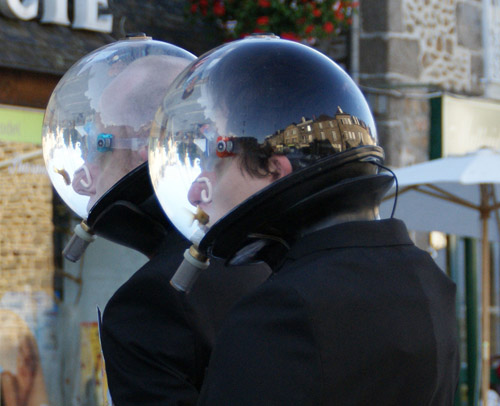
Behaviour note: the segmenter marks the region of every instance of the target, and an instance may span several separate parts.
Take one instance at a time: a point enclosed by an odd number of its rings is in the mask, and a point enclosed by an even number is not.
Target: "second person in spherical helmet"
[[[459,369],[455,309],[455,286],[426,253],[414,246],[402,221],[395,219],[379,219],[378,205],[394,179],[379,171],[384,159],[369,106],[353,80],[329,58],[306,46],[266,35],[228,43],[202,56],[175,79],[153,124],[149,160],[152,179],[158,198],[174,225],[206,255],[224,258],[229,264],[264,260],[274,271],[272,276],[233,308],[216,340],[199,405],[368,405],[453,405]]]

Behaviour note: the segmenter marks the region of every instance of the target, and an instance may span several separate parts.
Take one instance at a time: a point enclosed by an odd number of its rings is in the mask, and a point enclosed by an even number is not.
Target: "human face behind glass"
[[[192,205],[201,209],[209,216],[208,226],[212,225],[240,203],[281,177],[291,173],[292,169],[291,165],[286,157],[275,155],[269,158],[269,169],[267,174],[257,177],[250,174],[243,168],[241,161],[244,150],[237,150],[237,153],[222,157],[213,152],[202,163],[202,173],[195,179],[188,192],[188,200]],[[219,136],[226,137],[230,135],[227,129],[228,117],[227,119],[228,109],[220,105],[214,112],[214,130],[216,134],[212,136],[212,142],[216,141]],[[215,146],[211,151],[217,150]]]
[[[89,196],[87,207],[88,212],[100,198],[115,184],[123,177],[146,160],[147,153],[145,145],[136,150],[126,149],[112,149],[108,151],[98,151],[96,145],[89,145],[90,152],[87,155],[85,162],[75,173],[72,185],[75,191],[82,195]],[[129,126],[108,126],[106,127],[98,125],[97,131],[101,134],[112,134],[113,138],[118,140],[129,139],[135,135],[137,136]],[[97,140],[97,137],[89,137],[92,139]]]
[[[188,200],[194,207],[199,207],[209,215],[209,226],[213,224],[226,214],[233,208],[246,199],[274,181],[272,174],[262,177],[253,177],[241,168],[240,157],[228,157],[226,158],[221,158],[211,171],[203,171],[196,179],[193,183],[188,193]]]

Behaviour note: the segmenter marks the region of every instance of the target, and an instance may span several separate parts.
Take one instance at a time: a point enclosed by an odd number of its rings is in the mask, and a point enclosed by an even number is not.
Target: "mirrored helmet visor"
[[[90,210],[102,196],[112,188],[120,179],[147,159],[148,138],[152,119],[168,87],[174,79],[195,57],[187,51],[172,45],[143,36],[121,40],[98,49],[82,58],[69,69],[59,82],[52,94],[45,112],[42,130],[42,142],[44,159],[49,176],[57,192],[69,207],[82,218],[86,219]]]
[[[151,178],[160,203],[175,226],[189,239],[197,238],[201,223],[208,219],[208,223],[200,228],[205,230],[251,196],[272,185],[278,179],[276,164],[288,166],[287,172],[293,175],[319,161],[357,147],[377,144],[375,125],[369,108],[358,87],[340,67],[324,55],[306,46],[290,41],[268,37],[239,40],[219,47],[198,59],[181,73],[169,90],[155,118],[150,138],[149,161]]]

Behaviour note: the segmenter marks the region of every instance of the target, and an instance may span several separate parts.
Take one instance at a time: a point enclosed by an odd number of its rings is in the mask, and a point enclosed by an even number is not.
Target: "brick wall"
[[[44,172],[43,158],[40,156],[24,163],[12,164],[5,167],[0,167],[0,299],[7,291],[44,291],[52,295],[53,275],[54,271],[53,256],[52,191],[50,180]],[[40,146],[28,144],[0,142],[0,163],[14,158],[20,155],[39,150]]]

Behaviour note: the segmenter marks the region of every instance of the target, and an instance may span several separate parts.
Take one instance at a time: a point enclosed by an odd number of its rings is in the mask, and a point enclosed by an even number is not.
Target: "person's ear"
[[[289,160],[286,156],[282,155],[274,155],[269,159],[270,165],[270,171],[275,174],[277,180],[291,173],[292,171],[292,166]]]

